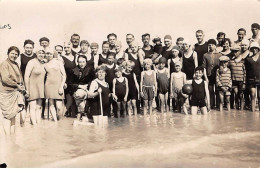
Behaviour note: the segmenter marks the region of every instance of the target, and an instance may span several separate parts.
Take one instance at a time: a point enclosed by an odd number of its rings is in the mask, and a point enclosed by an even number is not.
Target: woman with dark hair
[[[20,53],[19,49],[17,47],[13,46],[9,48],[7,53],[8,57],[5,61],[0,64],[0,71],[1,69],[0,76],[0,108],[2,112],[2,114],[0,117],[3,117],[2,121],[4,122],[2,124],[6,135],[10,135],[10,134],[15,132],[15,118],[18,113],[20,113],[21,125],[23,125],[26,113],[24,109],[24,96],[26,93],[23,80],[22,74],[17,63],[15,61],[18,57]]]
[[[73,92],[73,96],[77,106],[78,110],[78,114],[77,117],[79,121],[81,117],[84,113],[84,109],[87,102],[88,103],[85,99],[87,98],[87,92],[90,82],[95,78],[94,71],[92,67],[87,67],[87,60],[86,56],[82,55],[79,55],[77,59],[78,65],[72,71],[71,75],[69,76],[68,77],[68,88],[72,90]]]
[[[221,52],[219,52],[223,55],[227,56],[231,59],[233,56],[231,52],[231,46],[232,44],[230,39],[229,38],[225,38],[223,45],[223,48]]]

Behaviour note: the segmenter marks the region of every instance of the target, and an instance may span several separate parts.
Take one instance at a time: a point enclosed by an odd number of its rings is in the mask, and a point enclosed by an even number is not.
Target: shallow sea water
[[[8,138],[4,137],[0,131],[0,163],[5,163],[10,167],[96,167],[100,168],[107,167],[179,167],[260,167],[260,121],[259,112],[239,111],[233,110],[230,112],[226,111],[222,112],[216,111],[212,111],[206,115],[187,115],[176,113],[161,114],[156,112],[152,115],[145,116],[141,115],[118,119],[114,118],[109,119],[109,123],[108,128],[98,128],[93,125],[87,126],[80,125],[73,127],[73,118],[64,118],[55,125],[51,120],[43,120],[41,125],[33,128],[29,123],[29,117],[23,129],[17,125],[16,134]]]

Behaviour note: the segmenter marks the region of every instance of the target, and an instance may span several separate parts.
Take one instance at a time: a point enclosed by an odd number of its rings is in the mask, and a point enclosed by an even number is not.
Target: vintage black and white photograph
[[[260,5],[260,0],[0,0],[0,168],[260,168]]]

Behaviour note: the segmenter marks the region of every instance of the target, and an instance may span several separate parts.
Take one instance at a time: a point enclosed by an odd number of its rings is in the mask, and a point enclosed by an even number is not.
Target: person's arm
[[[142,71],[141,74],[140,88],[140,93],[143,98],[143,79],[144,71]]]
[[[94,69],[96,69],[98,65],[99,60],[99,56],[97,55],[98,56],[94,56]]]
[[[206,97],[207,103],[207,107],[209,111],[210,109],[210,97],[209,93],[208,84],[205,80],[204,82],[205,88]]]
[[[140,91],[138,82],[137,81],[135,73],[133,73],[133,76],[136,88],[138,92],[138,95]]]
[[[222,84],[220,80],[219,69],[217,69],[216,74],[216,83],[217,87],[222,87]]]
[[[198,62],[197,55],[196,51],[193,52],[193,56],[195,67],[195,68],[198,67]]]
[[[207,61],[206,60],[205,55],[204,53],[202,67],[204,68],[203,75],[206,81],[209,82],[207,75],[206,69],[207,65]]]
[[[232,88],[232,81],[231,72],[229,68],[228,70],[229,78],[229,82],[228,87],[231,88]]]
[[[243,89],[247,88],[246,87],[246,69],[244,64],[242,65],[243,71]]]
[[[31,61],[29,61],[26,67],[25,73],[24,77],[25,87],[27,91],[27,95],[28,93],[30,88],[29,85],[29,79],[34,66],[34,63],[32,59]]]
[[[140,48],[138,51],[137,55],[139,59],[139,61],[141,65],[142,68],[144,68],[144,59],[145,55],[144,51]]]
[[[172,59],[168,59],[168,72],[170,75],[170,60]]]
[[[241,60],[246,58],[248,55],[250,51],[248,50],[246,50],[246,51],[236,58],[235,61],[237,63],[241,61]]]
[[[128,61],[128,53],[125,53],[124,51],[124,57],[125,61]]]
[[[60,67],[60,71],[62,75],[62,81],[60,86],[59,93],[60,94],[62,95],[64,92],[64,87],[66,80],[66,74],[64,66],[62,63],[63,62],[58,61],[59,67]]]
[[[117,99],[117,97],[115,91],[116,78],[113,79],[113,84],[112,91],[113,91],[112,95],[116,101]]]
[[[127,102],[128,93],[129,93],[128,80],[127,78],[123,78],[125,79],[126,87],[126,93],[124,99],[125,102]]]
[[[157,96],[157,88],[158,90],[157,81],[157,75],[155,71],[153,71],[154,73],[154,80],[155,90],[154,94],[155,92],[155,96]]]
[[[184,77],[183,82],[184,86],[187,82],[186,75],[187,74],[183,73],[183,79]]]
[[[173,98],[173,79],[174,73],[171,74],[170,85],[170,97]]]

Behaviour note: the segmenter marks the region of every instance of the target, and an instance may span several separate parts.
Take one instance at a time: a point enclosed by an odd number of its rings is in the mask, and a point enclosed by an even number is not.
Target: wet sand
[[[16,134],[8,138],[4,137],[0,131],[1,138],[0,143],[0,163],[5,163],[10,167],[92,167],[96,168],[111,167],[179,167],[177,168],[196,167],[260,167],[260,121],[259,112],[239,111],[233,110],[230,112],[226,111],[222,112],[216,111],[212,111],[207,115],[185,115],[177,113],[170,113],[164,114],[156,113],[153,115],[145,117],[141,115],[118,119],[114,118],[110,118],[108,128],[98,128],[93,125],[89,126],[81,126],[73,127],[73,118],[65,118],[59,121],[58,126],[51,121],[47,120],[43,120],[42,125],[33,128],[29,123],[29,117],[23,129],[17,125]]]

